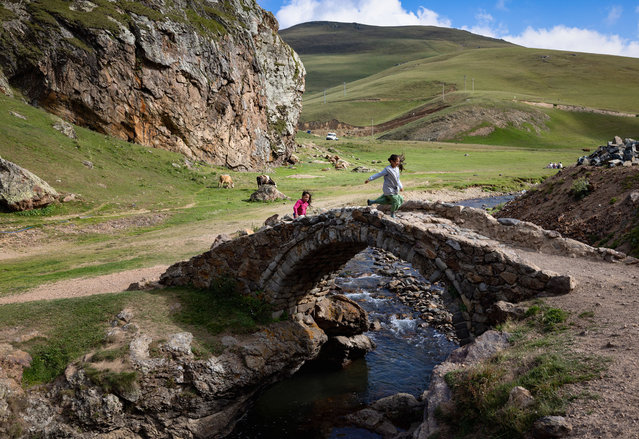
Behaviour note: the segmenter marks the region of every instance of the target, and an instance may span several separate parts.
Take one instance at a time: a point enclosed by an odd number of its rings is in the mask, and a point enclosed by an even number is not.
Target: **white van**
[[[330,132],[328,134],[327,132],[326,140],[338,140],[338,136],[337,138],[336,133]]]

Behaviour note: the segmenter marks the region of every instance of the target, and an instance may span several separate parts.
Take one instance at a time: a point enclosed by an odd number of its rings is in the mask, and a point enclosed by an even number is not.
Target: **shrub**
[[[589,181],[586,177],[581,177],[576,180],[573,183],[570,191],[576,200],[581,200],[591,192],[592,187]]]

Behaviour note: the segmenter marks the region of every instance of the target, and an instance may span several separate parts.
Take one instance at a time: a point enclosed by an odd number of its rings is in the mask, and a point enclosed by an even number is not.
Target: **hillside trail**
[[[544,254],[520,248],[507,247],[505,251],[510,252],[541,268],[574,277],[578,285],[570,294],[543,299],[550,305],[570,312],[568,333],[574,341],[572,348],[577,352],[596,355],[608,359],[608,368],[599,378],[585,383],[572,385],[571,393],[583,395],[571,403],[565,414],[574,428],[567,437],[600,439],[617,438],[639,439],[639,326],[639,266]],[[41,286],[19,295],[0,298],[0,304],[83,296],[124,291],[132,282],[157,280],[168,266],[158,265],[89,278],[74,279]],[[230,233],[256,223],[255,219],[242,221],[223,221],[215,224],[215,230],[205,230],[190,237],[208,246],[219,233]],[[461,192],[450,191],[406,193],[408,199],[426,199],[452,202],[457,200],[482,197],[483,193],[471,191]],[[317,204],[317,209],[327,209],[361,203],[362,194],[350,194]],[[290,206],[266,207],[257,211],[265,218],[278,210],[289,210]],[[54,249],[55,242],[46,247],[48,252]],[[174,240],[183,240],[184,236],[175,236]]]

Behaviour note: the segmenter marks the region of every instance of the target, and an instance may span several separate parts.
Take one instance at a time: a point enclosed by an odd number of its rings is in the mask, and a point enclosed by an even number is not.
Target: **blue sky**
[[[490,1],[472,0],[427,1],[423,0],[256,0],[261,7],[272,12],[277,18],[282,29],[308,21],[327,21],[354,22],[382,26],[415,25],[433,25],[467,30],[474,33],[506,40],[526,47],[554,49],[639,57],[639,0],[629,1],[553,0],[494,0]]]

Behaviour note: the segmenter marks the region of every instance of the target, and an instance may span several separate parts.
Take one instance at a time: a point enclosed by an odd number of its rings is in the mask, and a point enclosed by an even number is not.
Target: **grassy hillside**
[[[392,67],[362,79],[328,89],[326,92],[305,94],[302,122],[326,122],[334,119],[355,126],[376,126],[375,132],[386,131],[380,124],[396,121],[394,129],[387,138],[427,140],[431,135],[419,136],[425,126],[452,113],[472,107],[480,114],[482,107],[499,108],[501,112],[523,111],[532,114],[542,112],[550,118],[534,130],[502,127],[489,137],[473,136],[469,139],[467,134],[477,128],[495,123],[480,116],[464,131],[446,140],[465,141],[473,143],[518,144],[526,145],[560,143],[598,143],[617,134],[630,137],[639,135],[639,119],[634,117],[613,117],[606,115],[560,111],[566,106],[625,113],[636,115],[639,90],[634,85],[639,74],[639,59],[613,56],[511,47],[463,50],[416,60]],[[406,125],[402,120],[425,108],[438,110]],[[550,104],[546,109],[528,105],[527,102]],[[353,54],[353,61],[361,55]]]
[[[311,22],[297,25],[280,31],[282,38],[301,55],[307,71],[306,82],[307,93],[315,93],[369,76],[398,64],[410,61],[468,49],[512,46],[511,43],[477,35],[461,30],[428,26],[381,27],[350,23],[324,22]]]
[[[252,203],[247,200],[256,188],[255,173],[233,172],[204,164],[192,163],[190,169],[181,155],[123,142],[76,126],[78,140],[72,140],[52,128],[54,118],[42,110],[28,106],[19,100],[0,96],[0,104],[6,111],[0,112],[0,156],[30,170],[64,194],[75,193],[79,200],[24,214],[0,212],[0,247],[4,255],[13,255],[4,259],[0,268],[0,295],[12,294],[47,282],[175,262],[206,250],[218,233],[233,232],[243,227],[258,227],[273,213],[288,214],[302,190],[311,190],[315,206],[334,206],[346,204],[362,204],[380,189],[363,183],[366,174],[333,170],[313,145],[332,150],[356,166],[381,167],[372,160],[385,160],[390,152],[405,152],[410,166],[402,178],[408,190],[477,186],[498,190],[518,189],[549,174],[543,167],[548,161],[572,162],[581,154],[577,148],[559,150],[497,147],[492,146],[388,141],[373,141],[369,138],[332,142],[302,133],[297,140],[306,146],[297,151],[302,161],[295,166],[268,170],[278,184],[278,189],[292,199],[277,203]],[[220,173],[231,173],[236,184],[234,189],[218,189],[217,178]],[[23,252],[28,247],[43,248],[35,252]],[[14,116],[11,112],[25,116],[26,120]],[[92,168],[82,162],[91,162]]]

